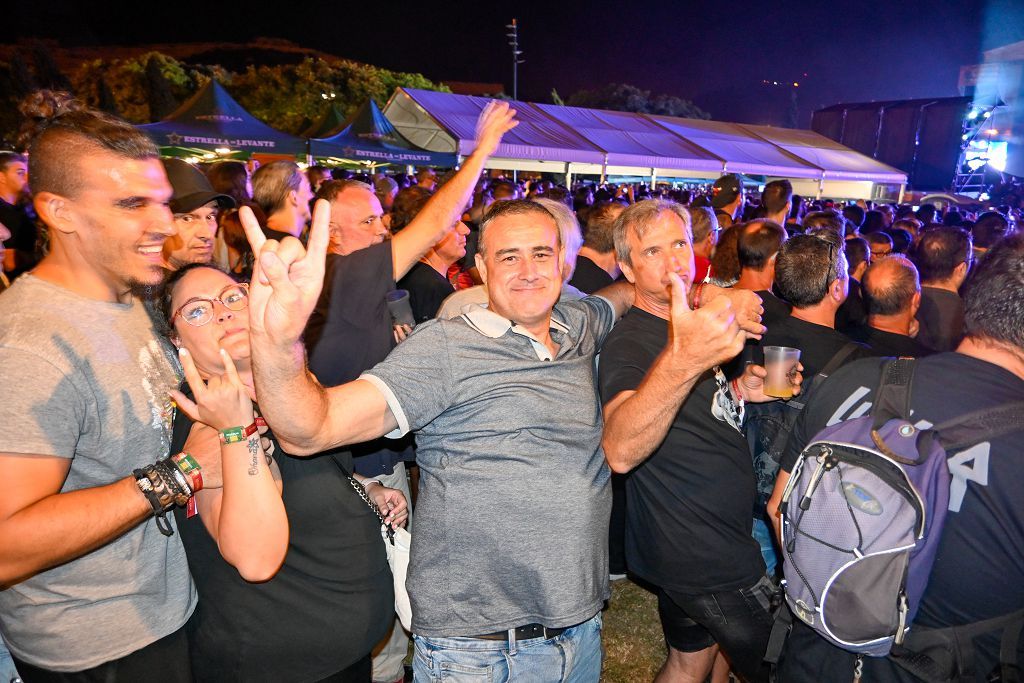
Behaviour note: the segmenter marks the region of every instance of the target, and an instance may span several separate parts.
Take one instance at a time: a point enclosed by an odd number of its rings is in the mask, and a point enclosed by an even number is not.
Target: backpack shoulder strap
[[[909,419],[911,410],[910,406],[911,386],[916,365],[913,358],[897,358],[888,361],[883,365],[879,384],[872,406],[872,430],[877,432],[885,423],[892,419]]]
[[[999,407],[977,410],[939,424],[933,427],[945,449],[949,452],[960,450],[970,445],[1015,432],[1024,428],[1024,401],[1016,401]]]

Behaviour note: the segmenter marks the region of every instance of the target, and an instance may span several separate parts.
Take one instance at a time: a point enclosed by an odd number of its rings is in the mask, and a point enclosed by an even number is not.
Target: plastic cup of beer
[[[763,348],[765,364],[767,375],[764,385],[764,394],[771,396],[784,399],[792,398],[794,387],[792,379],[795,375],[795,369],[800,357],[800,350],[795,348],[775,346],[767,346]]]

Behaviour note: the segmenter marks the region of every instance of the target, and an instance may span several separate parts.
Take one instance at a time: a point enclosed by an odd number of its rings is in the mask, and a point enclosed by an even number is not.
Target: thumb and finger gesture
[[[298,341],[322,289],[328,240],[328,225],[330,218],[330,204],[325,200],[317,200],[314,210],[308,245],[304,248],[298,240],[287,236],[280,242],[267,239],[249,207],[242,207],[239,212],[240,220],[256,259],[250,289],[249,300],[251,333],[267,335],[272,341],[281,345],[289,345]]]
[[[670,273],[671,300],[670,309],[670,342],[683,356],[707,369],[731,359],[742,350],[747,335],[740,329],[730,301],[724,297],[715,298],[707,305],[695,311],[690,309],[683,283],[677,274]]]
[[[179,391],[171,391],[171,395],[179,407],[195,422],[201,422],[219,430],[240,426],[247,426],[253,422],[253,412],[252,403],[247,390],[240,379],[232,359],[224,349],[220,349],[220,357],[224,365],[225,372],[220,375],[212,375],[207,381],[202,378],[190,353],[180,348],[179,355],[186,380],[192,392],[194,400],[189,398]]]

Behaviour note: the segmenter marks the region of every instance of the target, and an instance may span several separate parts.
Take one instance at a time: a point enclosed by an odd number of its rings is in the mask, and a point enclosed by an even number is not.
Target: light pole
[[[518,27],[517,20],[513,17],[512,23],[505,26],[510,31],[505,35],[510,39],[508,44],[512,47],[513,81],[513,100],[518,100],[518,65],[526,61],[520,58],[523,53],[519,48],[518,35]]]

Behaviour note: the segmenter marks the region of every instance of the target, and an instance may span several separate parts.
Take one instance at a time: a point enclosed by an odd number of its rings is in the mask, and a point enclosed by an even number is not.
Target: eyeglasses
[[[239,311],[247,308],[248,290],[249,286],[246,282],[227,286],[215,298],[196,297],[191,299],[178,308],[172,316],[170,322],[172,326],[179,315],[188,324],[197,327],[205,325],[212,321],[214,317],[214,303],[218,302],[226,308],[233,311]]]

